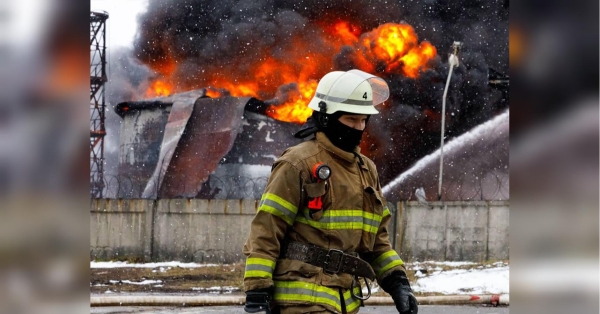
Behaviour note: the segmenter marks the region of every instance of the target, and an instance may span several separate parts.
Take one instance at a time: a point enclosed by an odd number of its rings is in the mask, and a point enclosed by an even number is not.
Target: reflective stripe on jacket
[[[280,250],[284,240],[297,241],[330,249],[342,250],[347,253],[356,253],[374,268],[379,282],[395,269],[403,268],[403,262],[391,246],[387,229],[391,215],[382,194],[375,164],[356,149],[355,154],[343,151],[332,144],[322,132],[316,132],[316,138],[287,149],[273,165],[271,174],[250,229],[250,233],[243,250],[247,258],[244,285],[245,291],[275,286],[275,300],[282,304],[308,304],[317,303],[332,311],[340,311],[335,300],[340,301],[338,288],[343,289],[344,299],[352,282],[352,275],[342,273],[334,274],[323,273],[322,268],[299,261],[279,258]],[[331,167],[331,177],[325,182],[317,182],[311,178],[310,170],[319,161]],[[307,206],[308,198],[322,196],[323,210],[311,218]],[[356,301],[351,298],[345,303],[348,310]]]

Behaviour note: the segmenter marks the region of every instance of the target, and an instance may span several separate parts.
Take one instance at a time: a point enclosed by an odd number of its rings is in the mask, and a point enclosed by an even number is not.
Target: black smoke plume
[[[301,55],[309,56],[316,52],[331,51],[332,46],[320,40],[323,27],[342,19],[356,23],[362,32],[367,32],[384,23],[407,23],[413,26],[420,40],[428,40],[438,49],[438,57],[431,61],[430,68],[415,79],[383,72],[374,73],[386,79],[391,89],[391,99],[369,125],[368,135],[364,139],[363,151],[377,162],[383,185],[420,158],[439,147],[442,95],[448,72],[447,54],[453,41],[465,43],[460,55],[460,65],[454,72],[447,100],[446,131],[447,139],[456,136],[496,115],[508,106],[507,93],[489,86],[488,79],[490,68],[502,73],[508,73],[508,1],[442,0],[411,1],[369,0],[340,1],[328,0],[295,1],[187,0],[149,0],[147,12],[138,17],[139,26],[134,45],[134,55],[143,63],[159,71],[176,60],[176,72],[171,74],[181,91],[204,87],[222,74],[239,82],[255,77],[251,67],[259,59],[270,57],[280,60],[292,58],[300,65],[304,60]],[[333,52],[334,60],[324,60],[330,67],[305,74],[316,80],[330,70],[347,70],[356,66],[347,57],[349,46]],[[304,51],[297,51],[292,44],[293,39],[305,42]],[[276,96],[275,91],[268,91],[259,97],[266,101]]]

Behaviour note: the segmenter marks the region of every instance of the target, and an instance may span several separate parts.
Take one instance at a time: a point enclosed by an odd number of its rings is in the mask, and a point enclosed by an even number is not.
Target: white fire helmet
[[[381,78],[359,70],[354,69],[346,72],[342,71],[335,71],[327,74],[320,80],[315,93],[308,106],[312,109],[323,113],[322,109],[326,108],[325,114],[331,114],[340,111],[352,113],[369,115],[380,113],[375,107],[389,98],[389,89],[387,83]],[[325,102],[326,106],[320,105],[321,102]]]

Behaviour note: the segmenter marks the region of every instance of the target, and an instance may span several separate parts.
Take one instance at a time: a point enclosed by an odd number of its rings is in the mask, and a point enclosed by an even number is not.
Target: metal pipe
[[[443,172],[443,152],[444,144],[445,122],[445,108],[448,89],[454,67],[458,67],[459,64],[458,55],[459,48],[462,47],[462,43],[455,41],[452,46],[453,52],[449,57],[448,61],[449,65],[449,72],[443,95],[442,111],[441,120],[441,137],[440,160],[440,168],[438,190],[438,201],[441,200],[442,193],[441,195]]]
[[[157,295],[135,296],[130,295],[128,296],[90,296],[90,305],[93,307],[106,306],[203,306],[224,306],[243,305],[245,302],[245,296],[176,296]],[[417,297],[417,301],[419,305],[442,305],[475,304],[509,305],[509,294],[502,295],[463,295],[431,296]],[[372,297],[365,301],[365,305],[394,305],[393,299],[387,295],[380,297]]]

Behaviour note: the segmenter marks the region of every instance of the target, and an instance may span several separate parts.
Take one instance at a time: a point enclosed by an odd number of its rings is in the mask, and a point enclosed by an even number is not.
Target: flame
[[[361,33],[359,28],[357,26],[353,25],[348,22],[344,21],[339,21],[333,25],[333,34],[342,40],[345,45],[353,44],[357,42]]]
[[[363,54],[362,63],[367,62],[372,65],[368,69],[373,69],[380,64],[385,64],[385,72],[390,73],[400,73],[412,78],[418,77],[420,70],[427,68],[427,62],[437,54],[435,47],[428,42],[418,43],[418,38],[411,26],[407,24],[395,24],[389,23],[380,26],[371,32],[362,37],[360,50]]]
[[[152,60],[149,66],[157,72],[166,77],[171,75],[175,72],[177,65],[176,66],[177,61],[172,58],[172,57],[168,55],[164,55],[162,58],[158,59]]]
[[[316,89],[318,84],[316,80],[311,80],[311,81],[299,83],[297,92],[291,97],[292,99],[287,101],[284,105],[278,106],[271,106],[267,112],[272,118],[283,121],[298,123],[304,123],[311,115],[313,110],[308,107],[308,104]]]
[[[249,73],[237,73],[235,68],[221,69],[214,73],[200,76],[197,82],[186,79],[184,83],[172,76],[176,73],[178,61],[169,56],[154,61],[149,65],[160,74],[163,79],[154,81],[148,91],[148,95],[157,96],[166,96],[174,91],[173,85],[167,82],[177,82],[178,92],[202,87],[206,88],[206,96],[215,98],[227,95],[238,97],[254,97],[275,103],[267,109],[266,115],[278,120],[303,124],[313,111],[308,106],[318,84],[316,80],[326,73],[335,69],[333,60],[337,58],[342,51],[352,67],[384,77],[388,74],[400,74],[412,78],[418,77],[420,72],[426,69],[429,61],[437,54],[436,49],[428,41],[420,42],[413,28],[407,24],[383,24],[369,32],[363,33],[359,27],[347,21],[337,20],[329,23],[323,22],[317,23],[323,32],[318,35],[319,49],[308,49],[310,45],[304,37],[289,38],[290,45],[286,46],[285,51],[278,51],[279,57],[275,57],[268,51],[258,55],[254,64],[244,65],[244,69],[250,68]]]
[[[223,93],[220,91],[214,88],[208,87],[205,92],[205,96],[207,96],[211,98],[217,98],[223,96]]]
[[[146,93],[148,98],[152,97],[156,97],[167,96],[171,95],[174,89],[172,85],[169,83],[165,81],[160,80],[156,80],[151,83],[151,85],[149,89],[148,89]]]
[[[399,59],[404,63],[403,71],[408,77],[415,78],[419,76],[419,71],[427,66],[424,65],[436,55],[436,49],[430,43],[425,42],[420,45],[414,48],[407,54]]]

